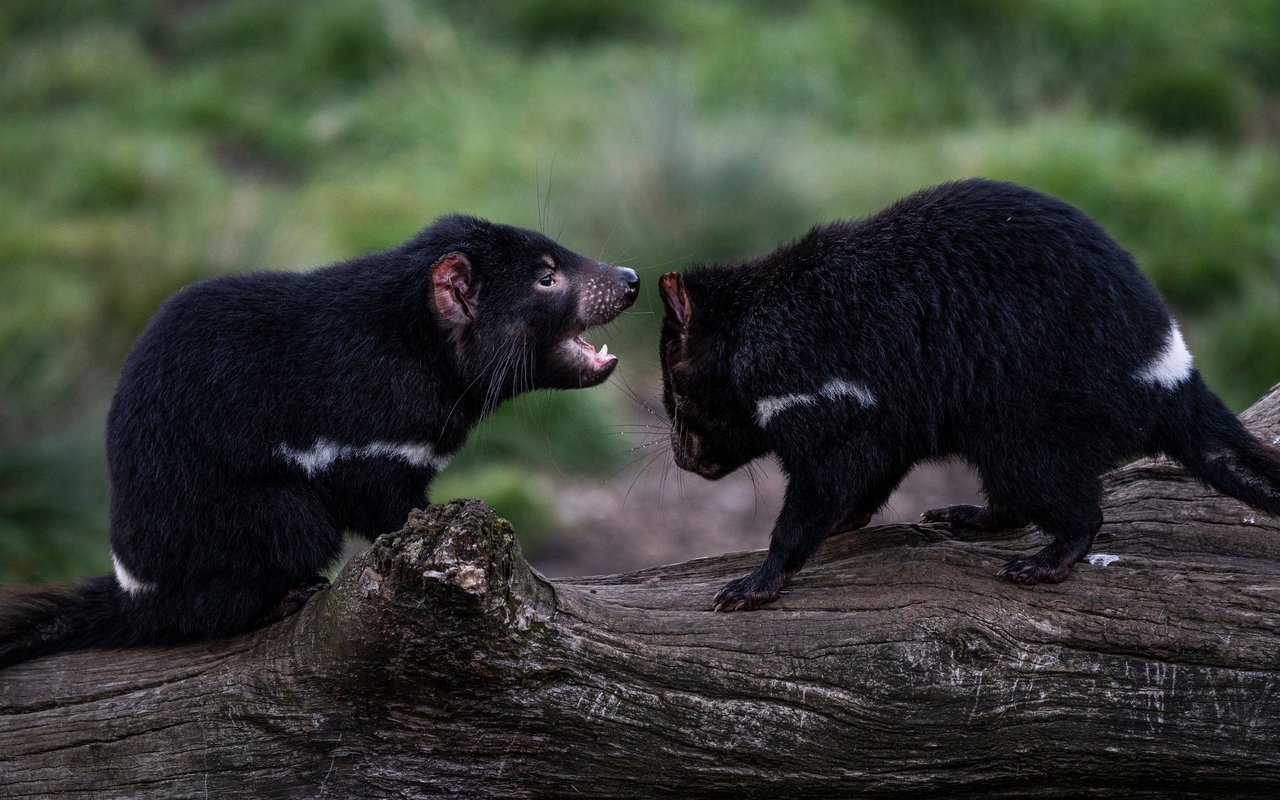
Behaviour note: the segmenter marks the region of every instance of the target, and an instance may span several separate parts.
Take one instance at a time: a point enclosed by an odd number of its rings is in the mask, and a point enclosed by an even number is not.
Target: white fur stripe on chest
[[[1193,365],[1192,357],[1186,345],[1175,320],[1171,324],[1164,348],[1135,375],[1141,380],[1172,389],[1190,376]]]
[[[758,400],[756,404],[756,422],[763,427],[776,415],[792,407],[813,405],[822,400],[834,400],[844,397],[852,398],[865,407],[875,406],[875,397],[866,387],[854,382],[841,379],[832,379],[822,386],[818,393],[804,394],[790,394],[767,396]]]
[[[448,463],[450,457],[437,454],[431,444],[419,443],[394,443],[377,441],[361,446],[345,445],[321,438],[309,449],[297,449],[285,444],[279,445],[278,451],[284,458],[297,464],[310,478],[327,469],[336,461],[349,459],[382,457],[398,459],[412,465],[442,470]]]

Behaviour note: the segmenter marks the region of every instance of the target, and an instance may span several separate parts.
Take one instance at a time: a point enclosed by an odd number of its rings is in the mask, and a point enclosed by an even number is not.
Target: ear
[[[437,260],[431,268],[435,307],[446,324],[456,328],[464,327],[475,319],[475,294],[473,290],[471,266],[466,257],[458,252],[450,252]]]
[[[668,272],[661,277],[659,283],[660,292],[668,315],[684,332],[688,332],[692,311],[692,306],[680,274],[675,272]]]

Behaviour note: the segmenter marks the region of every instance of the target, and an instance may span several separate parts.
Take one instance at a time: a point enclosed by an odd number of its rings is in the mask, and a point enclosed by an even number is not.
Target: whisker
[[[664,468],[659,484],[659,498],[662,499],[665,493],[665,489],[667,478],[669,474],[669,468]]]
[[[637,404],[652,415],[666,422],[665,410],[661,411],[655,410],[648,402],[641,398],[639,394],[630,384],[622,374],[618,376],[620,382],[619,389]]]
[[[548,181],[544,208],[545,212],[544,231],[545,234],[545,227],[549,226],[551,211],[551,195],[553,186],[555,162],[558,155],[558,147],[553,153],[549,168]]]
[[[624,506],[630,495],[636,483],[641,476],[645,475],[655,462],[659,455],[661,455],[661,451],[648,455],[648,460],[644,466],[636,474],[629,485],[621,505]]]
[[[599,261],[603,260],[604,253],[617,227],[619,219],[619,215],[615,215],[613,222],[604,242],[601,246],[599,253],[596,260]]]
[[[628,422],[612,423],[603,427],[613,427],[625,425],[632,426],[647,426],[666,430],[670,430],[671,426],[668,421],[664,419],[660,419],[656,422],[646,417],[642,417]]]
[[[694,254],[690,253],[679,256],[660,262],[646,266],[636,268],[637,272],[642,272],[649,271],[661,268],[677,262],[692,258]]]
[[[650,441],[633,447],[623,452],[624,455],[629,454],[636,451],[663,444],[661,441]]]
[[[535,163],[535,192],[537,208],[538,212],[539,232],[545,234],[545,222],[543,214],[542,197],[542,193],[540,179],[540,169],[537,163]]]
[[[669,459],[664,461],[661,476],[659,480],[659,499],[662,510],[661,514],[662,524],[666,527],[666,514],[665,489],[670,472],[673,465],[673,461]]]
[[[515,359],[519,356],[520,345],[513,338],[503,352],[503,357],[499,362],[498,368],[491,374],[489,383],[482,406],[482,413],[487,414],[497,407],[502,398],[502,388],[515,363]]]
[[[631,437],[648,437],[653,437],[654,440],[665,440],[667,437],[663,434],[657,432],[647,431],[604,432],[604,431],[588,432],[587,435],[597,439],[604,438],[612,438],[616,436]]]
[[[755,464],[749,462],[747,465],[747,473],[751,481],[753,488],[753,502],[752,523],[754,524],[758,515],[759,507],[761,500],[760,489],[757,480],[757,469]]]
[[[620,473],[643,459],[661,454],[663,452],[661,449],[652,453],[643,453],[617,469],[611,473],[605,483],[615,477]]]
[[[610,263],[616,265],[620,265],[629,260],[631,260],[635,257],[630,255],[630,251],[633,249],[633,245],[627,245],[618,255],[615,259],[611,259]],[[615,217],[615,227],[617,221]]]
[[[440,428],[442,434],[448,429],[448,425],[452,418],[454,412],[463,399],[474,385],[484,376],[486,372],[497,358],[501,351],[497,351],[489,360],[476,377],[464,388],[446,416],[445,421]]]

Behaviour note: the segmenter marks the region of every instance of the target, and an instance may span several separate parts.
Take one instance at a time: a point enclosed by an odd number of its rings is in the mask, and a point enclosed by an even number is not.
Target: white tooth
[[[608,348],[607,344],[601,346],[599,353],[599,356],[603,358],[609,355]]]

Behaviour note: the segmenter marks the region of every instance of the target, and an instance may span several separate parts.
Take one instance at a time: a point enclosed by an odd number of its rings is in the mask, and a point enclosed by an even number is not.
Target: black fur
[[[112,554],[129,575],[149,588],[130,592],[112,575],[73,588],[19,596],[0,612],[0,666],[59,650],[188,641],[238,633],[293,612],[324,583],[316,575],[339,555],[344,530],[370,537],[399,528],[410,509],[427,503],[425,490],[443,459],[461,447],[469,429],[500,400],[534,388],[575,388],[605,381],[617,360],[601,356],[577,334],[610,320],[636,299],[636,273],[585,258],[534,232],[462,216],[442,218],[409,241],[387,251],[304,273],[268,272],[213,279],[182,290],[163,306],[126,359],[107,422]]]
[[[790,479],[764,564],[720,593],[719,610],[749,609],[771,600],[830,532],[866,523],[914,463],[924,459],[962,457],[980,474],[990,506],[936,509],[923,518],[986,530],[1035,522],[1054,539],[1042,552],[1007,564],[1001,575],[1023,584],[1060,581],[1088,551],[1101,520],[1100,475],[1132,455],[1166,452],[1184,464],[1199,479],[1266,512],[1280,515],[1280,451],[1251,437],[1191,367],[1170,387],[1138,376],[1171,341],[1171,317],[1130,256],[1085,214],[1064,202],[1015,185],[972,179],[921,191],[864,220],[825,225],[760,260],[663,276],[661,289],[667,309],[661,345],[667,410],[672,417],[676,464],[714,479],[757,457],[773,452]],[[757,424],[759,399],[792,395],[813,396]],[[873,396],[871,406],[850,392],[823,398],[820,390],[833,378],[845,379]]]

